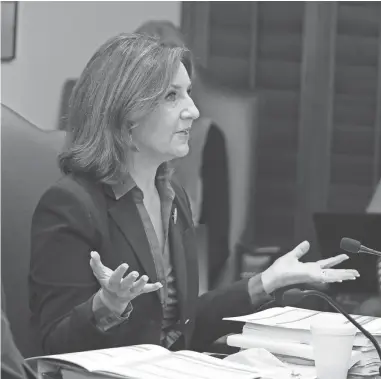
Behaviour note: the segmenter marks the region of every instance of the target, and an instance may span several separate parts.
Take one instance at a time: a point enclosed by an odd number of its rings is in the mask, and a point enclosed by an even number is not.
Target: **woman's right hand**
[[[155,291],[161,288],[162,284],[158,282],[151,284],[147,284],[149,278],[143,274],[138,280],[139,273],[135,271],[130,273],[125,277],[123,277],[129,266],[125,263],[117,267],[115,271],[103,265],[99,255],[96,251],[92,251],[91,254],[90,265],[94,275],[97,279],[101,287],[99,294],[102,301],[109,309],[118,313],[122,314],[130,302],[132,300],[139,295]]]

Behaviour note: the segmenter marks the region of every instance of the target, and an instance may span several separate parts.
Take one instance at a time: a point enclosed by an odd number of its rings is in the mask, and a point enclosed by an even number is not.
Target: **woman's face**
[[[181,63],[177,72],[174,76],[170,87],[155,110],[141,122],[132,131],[132,139],[141,154],[145,154],[150,158],[161,163],[178,157],[182,157],[188,154],[189,150],[188,144],[190,131],[193,121],[199,117],[199,112],[190,96],[191,82],[187,72],[183,64]]]

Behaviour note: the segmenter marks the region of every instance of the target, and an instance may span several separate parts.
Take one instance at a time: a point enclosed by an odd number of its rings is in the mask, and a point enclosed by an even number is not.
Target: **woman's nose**
[[[191,103],[186,109],[185,108],[181,114],[181,116],[183,119],[192,118],[190,119],[195,120],[200,117],[200,113],[198,109],[194,103],[192,99],[190,99]]]
[[[196,120],[198,117],[199,119],[200,113],[198,109],[194,103],[193,104],[191,108],[190,112],[192,115],[193,120]]]

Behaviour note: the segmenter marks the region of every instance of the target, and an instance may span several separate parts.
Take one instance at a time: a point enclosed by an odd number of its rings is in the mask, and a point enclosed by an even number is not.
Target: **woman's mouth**
[[[176,132],[176,134],[179,134],[183,135],[188,136],[190,132],[190,131],[189,127],[188,129],[186,129]]]

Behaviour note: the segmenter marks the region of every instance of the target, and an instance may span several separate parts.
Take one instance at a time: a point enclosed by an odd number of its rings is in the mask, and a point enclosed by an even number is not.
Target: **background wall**
[[[253,151],[252,147],[255,143],[256,133],[256,116],[257,102],[255,93],[251,94],[241,91],[233,91],[226,88],[208,88],[204,86],[198,92],[196,86],[194,91],[196,102],[202,115],[213,120],[223,132],[225,138],[228,160],[229,191],[230,197],[230,227],[229,244],[232,253],[236,244],[239,240],[244,230],[247,219],[248,204],[250,197],[250,178],[255,168],[251,162],[251,158]]]
[[[132,31],[145,21],[151,19],[166,19],[180,25],[181,2],[158,2],[134,1],[112,2],[107,2],[19,2],[18,9],[16,53],[16,59],[8,63],[2,63],[1,72],[1,102],[19,113],[28,120],[43,129],[56,129],[58,125],[58,118],[62,88],[66,79],[78,77],[93,53],[108,38],[119,33]]]

